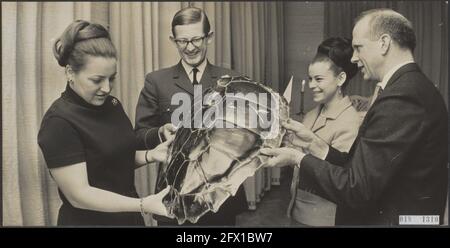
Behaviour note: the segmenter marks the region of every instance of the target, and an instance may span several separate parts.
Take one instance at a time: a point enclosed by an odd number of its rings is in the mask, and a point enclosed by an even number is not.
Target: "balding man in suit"
[[[268,166],[283,166],[295,163],[299,168],[299,179],[308,178],[308,187],[320,196],[337,203],[336,225],[381,225],[386,226],[399,225],[403,215],[432,215],[439,216],[442,225],[448,186],[448,146],[447,141],[448,115],[443,98],[434,85],[423,73],[414,61],[415,35],[410,21],[400,14],[390,9],[376,9],[364,12],[357,18],[353,31],[352,45],[354,49],[352,61],[358,65],[365,79],[379,82],[376,92],[377,96],[362,122],[356,139],[348,153],[342,153],[329,146],[298,122],[291,121],[284,126],[294,134],[291,143],[304,149],[288,148],[268,149],[263,152],[274,157],[268,161]]]

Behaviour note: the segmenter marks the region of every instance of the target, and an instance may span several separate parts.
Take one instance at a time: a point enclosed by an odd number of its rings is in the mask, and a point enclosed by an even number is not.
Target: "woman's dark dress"
[[[112,96],[108,96],[103,106],[95,106],[88,103],[75,93],[68,85],[60,98],[54,102],[44,116],[38,136],[38,141],[49,169],[72,165],[77,163],[86,162],[89,185],[130,197],[138,197],[134,183],[134,164],[136,148],[136,140],[132,126],[119,101]],[[101,225],[129,226],[144,225],[141,215],[136,212],[123,212],[113,213],[85,210],[73,207],[59,189],[59,194],[63,203],[59,211],[58,225],[84,226]]]

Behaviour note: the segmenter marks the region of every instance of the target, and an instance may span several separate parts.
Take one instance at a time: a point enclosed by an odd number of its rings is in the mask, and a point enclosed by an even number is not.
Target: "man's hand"
[[[164,142],[160,144],[156,147],[148,152],[148,156],[147,160],[151,162],[158,162],[167,163],[169,148],[170,144],[173,142],[174,138],[174,136],[170,136],[169,139]]]
[[[162,141],[168,140],[175,136],[175,134],[177,129],[173,124],[169,123],[167,123],[159,128],[158,131],[159,136],[163,139]]]
[[[316,135],[309,129],[299,122],[294,120],[290,119],[286,122],[282,123],[283,127],[287,129],[288,131],[287,137],[284,141],[285,144],[303,148],[305,152],[307,152],[320,159],[325,159],[328,153],[329,148],[328,144]]]
[[[264,148],[260,150],[261,153],[270,156],[274,156],[270,158],[269,159],[265,165],[265,167],[284,167],[284,166],[300,164],[301,161],[305,155],[305,154],[300,151],[293,148],[284,147],[282,148]]]

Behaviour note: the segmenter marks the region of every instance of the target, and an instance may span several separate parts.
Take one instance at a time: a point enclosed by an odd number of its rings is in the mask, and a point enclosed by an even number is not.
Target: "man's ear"
[[[382,34],[380,37],[380,46],[382,53],[382,55],[386,55],[389,50],[392,40],[391,36],[388,34]]]
[[[212,31],[210,31],[207,36],[207,44],[210,44],[212,41],[213,35],[214,37],[214,32]]]

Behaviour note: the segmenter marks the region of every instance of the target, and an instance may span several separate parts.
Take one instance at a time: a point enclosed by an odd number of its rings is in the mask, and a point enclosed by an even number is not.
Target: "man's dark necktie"
[[[196,68],[193,68],[193,84],[195,85],[199,84],[199,83],[197,79],[197,73],[200,71]]]

